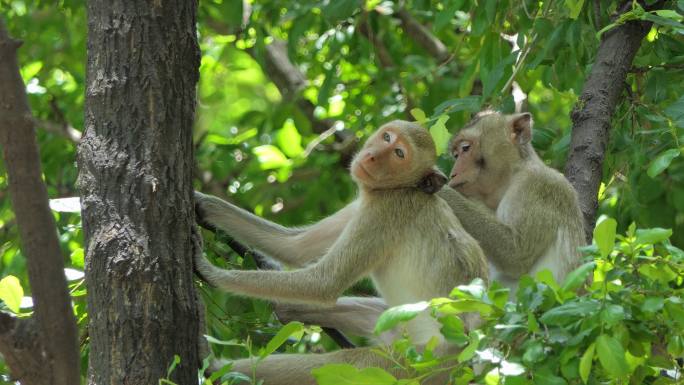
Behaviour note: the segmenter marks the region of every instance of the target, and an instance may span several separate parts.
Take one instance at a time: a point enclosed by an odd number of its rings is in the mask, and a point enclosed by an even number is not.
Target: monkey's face
[[[450,176],[449,186],[457,190],[467,196],[473,196],[477,194],[478,190],[478,184],[484,163],[484,159],[481,155],[480,146],[480,136],[475,130],[467,129],[457,135],[450,144],[450,151],[455,160]]]
[[[382,189],[406,186],[414,184],[420,177],[416,177],[420,168],[428,169],[422,165],[426,162],[423,156],[415,151],[415,147],[405,131],[398,127],[394,126],[390,123],[382,127],[368,139],[361,151],[356,155],[351,165],[351,174],[356,182],[372,189]]]

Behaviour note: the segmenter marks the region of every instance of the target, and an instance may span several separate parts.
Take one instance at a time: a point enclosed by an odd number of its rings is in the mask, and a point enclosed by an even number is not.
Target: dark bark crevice
[[[57,236],[56,225],[48,203],[47,189],[42,179],[39,151],[36,141],[34,123],[17,61],[16,52],[21,43],[8,35],[4,22],[0,19],[0,117],[0,143],[9,180],[9,191],[22,245],[22,250],[27,259],[29,280],[31,285],[35,314],[33,318],[19,320],[0,312],[0,349],[15,378],[28,385],[37,384],[73,385],[79,383],[80,377],[76,325],[63,269],[64,263]]]

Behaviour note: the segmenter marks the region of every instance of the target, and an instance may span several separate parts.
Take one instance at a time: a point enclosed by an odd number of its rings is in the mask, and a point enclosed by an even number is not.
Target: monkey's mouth
[[[455,181],[450,181],[449,184],[450,187],[454,189],[458,189],[464,186],[467,182],[465,181],[453,182]]]
[[[357,172],[361,172],[362,175],[372,180],[374,180],[375,179],[373,175],[364,167],[362,163],[359,163],[357,164],[358,168]]]

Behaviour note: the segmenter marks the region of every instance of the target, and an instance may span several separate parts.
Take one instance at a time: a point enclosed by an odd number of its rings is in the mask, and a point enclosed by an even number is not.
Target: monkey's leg
[[[384,369],[397,378],[406,378],[410,374],[405,370],[399,368],[396,363],[374,352],[369,348],[358,348],[341,350],[320,354],[274,354],[254,365],[256,361],[252,359],[243,359],[234,361],[232,371],[240,372],[258,381],[263,380],[264,385],[315,385],[316,381],[311,373],[312,370],[327,364],[344,363],[352,365],[359,369],[370,367],[378,367]],[[448,380],[448,372],[442,372],[420,382],[425,385],[445,385]]]
[[[337,299],[336,305],[327,307],[323,306],[280,303],[276,304],[275,311],[282,322],[296,321],[338,329],[344,332],[373,339],[377,342],[390,343],[394,338],[396,333],[386,332],[379,336],[374,334],[374,328],[380,314],[389,307],[381,297],[342,297]]]
[[[315,385],[316,383],[311,371],[326,364],[337,363],[348,363],[358,368],[373,367],[383,367],[395,376],[401,376],[402,370],[392,369],[395,365],[390,361],[375,353],[371,352],[369,348],[358,348],[341,350],[320,354],[274,354],[259,362],[254,366],[256,360],[250,359],[243,359],[234,361],[233,371],[239,372],[251,377],[256,373],[256,381],[263,380],[265,385]]]

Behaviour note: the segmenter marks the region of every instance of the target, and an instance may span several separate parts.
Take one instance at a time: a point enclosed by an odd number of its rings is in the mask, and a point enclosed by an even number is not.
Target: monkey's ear
[[[437,192],[446,184],[448,180],[445,174],[435,166],[418,182],[417,187],[424,192],[428,194],[433,194]]]
[[[522,113],[511,115],[509,122],[510,136],[512,142],[520,145],[528,143],[532,138],[532,117],[530,113],[524,112],[526,113]]]

